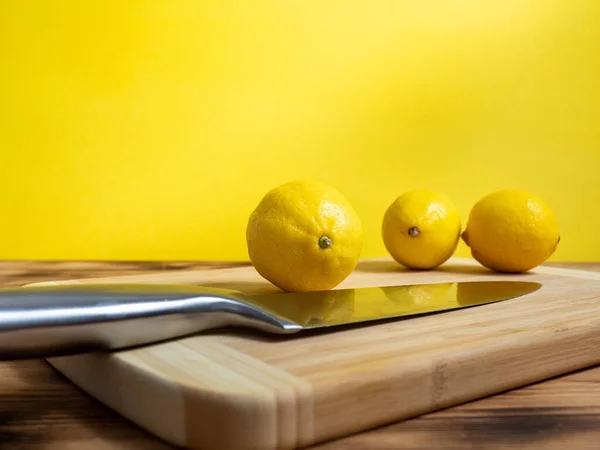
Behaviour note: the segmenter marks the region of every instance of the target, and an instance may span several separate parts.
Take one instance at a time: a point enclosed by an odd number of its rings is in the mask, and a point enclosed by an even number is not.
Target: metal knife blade
[[[288,320],[299,325],[304,329],[311,329],[419,315],[448,311],[510,299],[534,292],[541,287],[541,283],[518,281],[472,281],[470,282],[454,282],[330,290],[329,291],[281,293],[265,294],[249,297],[249,301],[262,309],[274,312]]]
[[[161,342],[194,334],[208,330],[230,327],[247,327],[273,334],[290,334],[305,330],[442,312],[506,300],[532,293],[541,287],[541,283],[518,281],[475,281],[348,289],[313,292],[302,292],[247,295],[231,290],[183,285],[145,284],[141,285],[113,284],[98,285],[88,284],[34,286],[0,289],[0,359],[15,359],[47,357],[94,351],[108,351]]]

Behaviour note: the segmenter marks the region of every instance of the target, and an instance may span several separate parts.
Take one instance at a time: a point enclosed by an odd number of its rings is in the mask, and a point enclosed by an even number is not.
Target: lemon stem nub
[[[409,228],[408,232],[409,236],[414,237],[418,236],[420,233],[420,229],[416,226],[412,226],[414,227]]]
[[[319,244],[320,248],[324,249],[329,248],[332,244],[332,240],[328,236],[324,235],[319,238]]]

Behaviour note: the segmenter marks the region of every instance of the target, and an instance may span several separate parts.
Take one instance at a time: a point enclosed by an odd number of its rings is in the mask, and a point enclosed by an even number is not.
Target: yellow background
[[[244,233],[248,215],[267,189],[294,178],[314,178],[335,186],[348,197],[362,217],[366,233],[364,257],[386,255],[380,236],[381,217],[388,204],[404,190],[426,187],[450,194],[466,219],[471,205],[484,194],[500,188],[523,188],[541,195],[557,214],[563,237],[554,259],[600,260],[600,123],[600,3],[596,0],[403,0],[341,1],[257,0],[37,1],[4,0],[0,5],[0,206],[0,258],[149,259],[246,259]],[[462,242],[456,255],[469,255]]]

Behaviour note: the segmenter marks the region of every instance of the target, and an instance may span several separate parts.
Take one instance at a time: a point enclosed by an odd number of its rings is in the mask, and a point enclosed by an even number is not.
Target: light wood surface
[[[483,449],[488,450],[554,449],[585,450],[598,448],[600,440],[600,367],[593,367],[432,413],[310,447],[314,450],[402,449],[447,450]],[[43,360],[0,362],[0,444],[12,450],[68,449],[87,450],[170,450],[174,448],[136,426],[77,388]],[[239,265],[231,263],[181,262],[156,262],[0,261],[0,286],[18,286],[37,281],[156,272],[174,272],[196,268],[204,270],[220,266],[228,267]],[[550,265],[600,272],[600,263],[585,263],[565,262]]]
[[[469,260],[455,260],[434,272],[403,271],[388,259],[364,262],[341,287],[374,286],[427,282],[493,279],[523,279],[544,282],[544,288],[528,297],[449,314],[292,339],[257,338],[247,334],[212,334],[110,355],[89,355],[51,359],[51,363],[86,391],[137,424],[170,442],[191,448],[292,448],[339,437],[446,407],[598,363],[600,359],[598,343],[600,312],[595,303],[600,295],[600,274],[546,267],[524,275],[495,275]],[[96,280],[86,282],[177,282],[227,287],[252,292],[272,289],[249,266],[212,270],[198,270]]]

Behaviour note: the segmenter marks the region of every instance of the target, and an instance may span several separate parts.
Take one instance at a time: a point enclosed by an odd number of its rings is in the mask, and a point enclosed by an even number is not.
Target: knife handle
[[[243,295],[234,291],[190,286],[148,285],[80,285],[29,286],[22,288],[0,289],[0,359],[40,358],[96,351],[117,350],[177,338],[212,329],[233,326],[249,327],[267,332],[280,334],[294,332],[299,326],[276,315],[263,310],[244,300]]]

